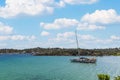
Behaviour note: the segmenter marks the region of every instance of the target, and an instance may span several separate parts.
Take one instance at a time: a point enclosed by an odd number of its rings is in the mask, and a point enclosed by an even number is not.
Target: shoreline
[[[78,49],[72,48],[67,49],[69,48],[42,48],[38,47],[36,48],[22,49],[23,50],[15,49],[0,49],[0,55],[3,54],[29,54],[35,56],[78,56],[78,51],[77,53]],[[120,56],[120,48],[110,48],[106,49],[79,49],[80,55],[81,56]]]
[[[30,53],[25,53],[23,54],[19,53],[21,54],[17,53],[2,53],[1,55],[0,53],[0,57],[2,55],[25,55],[38,56],[72,56],[70,57],[74,56],[72,57],[79,57],[76,55],[77,56],[73,55],[34,55]],[[99,57],[112,56],[120,56],[120,55],[106,55],[100,56],[88,55],[80,55],[80,56],[93,57]]]

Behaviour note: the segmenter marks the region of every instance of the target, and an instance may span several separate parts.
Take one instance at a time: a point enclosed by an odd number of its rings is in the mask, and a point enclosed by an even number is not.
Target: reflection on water
[[[21,55],[4,55],[0,56],[0,80],[97,80],[97,74],[101,73],[105,73],[111,75],[112,77],[115,76],[120,75],[120,57],[115,56],[111,56],[107,57],[108,56],[102,57],[97,57],[97,63],[95,64],[90,64],[76,63],[72,63],[71,64],[70,59],[75,57],[65,56],[39,56]]]

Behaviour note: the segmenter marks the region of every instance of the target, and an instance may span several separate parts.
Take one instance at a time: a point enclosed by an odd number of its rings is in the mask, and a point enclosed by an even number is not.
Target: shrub
[[[113,79],[115,80],[120,80],[120,76],[118,76]]]
[[[99,80],[110,80],[110,76],[106,74],[99,74],[97,75]]]

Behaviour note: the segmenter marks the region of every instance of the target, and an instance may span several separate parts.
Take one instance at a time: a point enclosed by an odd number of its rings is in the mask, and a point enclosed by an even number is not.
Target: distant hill
[[[42,48],[38,47],[36,48],[22,49],[23,50],[15,49],[0,49],[0,54],[30,54],[38,56],[44,56],[42,55],[51,56],[77,56],[78,54],[78,53],[77,49],[73,48]],[[79,49],[80,55],[85,56],[110,56],[108,55],[120,56],[120,48],[109,48],[105,49]]]

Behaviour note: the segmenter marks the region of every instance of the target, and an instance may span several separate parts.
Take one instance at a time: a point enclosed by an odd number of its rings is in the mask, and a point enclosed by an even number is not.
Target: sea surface
[[[102,73],[108,74],[113,78],[115,76],[120,75],[120,57],[116,56],[111,56],[97,57],[97,62],[96,64],[92,64],[76,63],[72,63],[71,64],[70,59],[75,58],[77,57],[69,56],[40,56],[22,55],[11,55],[5,54],[7,55],[0,55],[0,80],[98,80],[97,78],[97,74]]]

